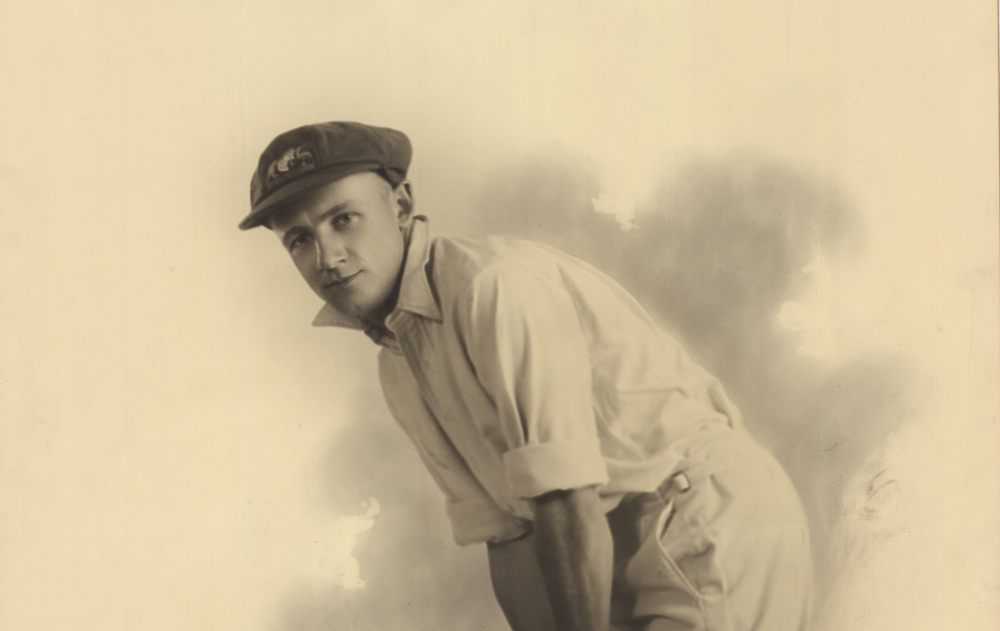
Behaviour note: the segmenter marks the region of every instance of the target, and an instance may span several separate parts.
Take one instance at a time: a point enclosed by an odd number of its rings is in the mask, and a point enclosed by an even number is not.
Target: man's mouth
[[[344,285],[348,283],[358,276],[361,273],[360,270],[358,272],[342,278],[338,280],[334,280],[324,284],[324,288],[332,288]]]

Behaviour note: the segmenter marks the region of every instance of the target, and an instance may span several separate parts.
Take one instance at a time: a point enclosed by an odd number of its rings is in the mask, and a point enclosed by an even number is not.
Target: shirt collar
[[[400,311],[405,311],[438,321],[442,319],[441,312],[430,286],[425,269],[430,259],[431,234],[426,216],[416,215],[413,220],[408,237],[399,295],[395,309],[387,321]],[[313,320],[313,326],[335,326],[357,329],[365,329],[367,325],[360,317],[345,315],[329,304],[325,304]]]

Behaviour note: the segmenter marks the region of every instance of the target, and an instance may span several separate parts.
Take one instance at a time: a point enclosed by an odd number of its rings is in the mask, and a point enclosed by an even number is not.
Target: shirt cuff
[[[479,498],[458,501],[447,501],[446,512],[449,518],[456,543],[463,545],[487,542],[500,542],[515,538],[528,531],[528,526],[524,521],[500,512],[492,502]]]
[[[532,498],[554,490],[565,490],[607,484],[608,478],[605,464],[597,439],[581,438],[527,445],[504,453],[503,457],[509,494],[517,498]]]

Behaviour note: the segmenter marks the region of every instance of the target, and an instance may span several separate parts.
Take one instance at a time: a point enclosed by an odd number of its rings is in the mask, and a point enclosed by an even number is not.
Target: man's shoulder
[[[438,284],[454,288],[468,286],[496,275],[528,270],[542,270],[555,265],[561,253],[539,243],[503,236],[435,236],[431,243],[429,264],[431,275]]]
[[[585,308],[626,317],[628,312],[641,313],[642,309],[634,299],[612,279],[584,261],[545,244],[503,236],[435,236],[431,239],[425,272],[438,305],[445,314],[453,314],[474,304],[487,304],[498,295],[506,294],[508,302],[517,296],[530,294],[535,297],[567,293],[578,308]]]

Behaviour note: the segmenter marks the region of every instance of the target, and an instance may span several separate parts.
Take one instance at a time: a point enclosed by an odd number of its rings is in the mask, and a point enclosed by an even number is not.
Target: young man
[[[326,302],[313,324],[358,328],[380,346],[379,373],[390,411],[410,437],[446,498],[446,508],[458,544],[486,543],[494,591],[514,630],[680,629],[792,631],[806,626],[811,582],[808,530],[799,500],[777,462],[748,436],[717,381],[690,360],[619,285],[583,262],[539,244],[501,238],[451,238],[432,235],[425,217],[414,214],[413,186],[406,176],[412,150],[407,137],[396,130],[338,122],[305,126],[278,136],[263,152],[251,182],[251,211],[239,228],[266,226],[278,237],[309,286]]]

